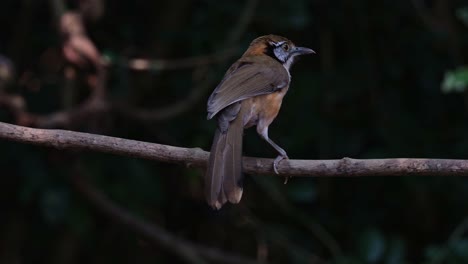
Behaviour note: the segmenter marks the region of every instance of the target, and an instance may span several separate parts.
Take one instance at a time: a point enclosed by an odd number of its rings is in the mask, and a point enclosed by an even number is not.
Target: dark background
[[[206,100],[226,70],[256,37],[272,33],[285,36],[301,46],[313,48],[318,55],[302,57],[292,68],[292,84],[277,120],[270,126],[270,136],[294,159],[381,158],[447,158],[468,159],[468,98],[464,88],[468,80],[468,71],[464,67],[468,58],[468,2],[452,0],[415,1],[287,0],[233,1],[200,0],[144,1],[64,1],[65,10],[60,8],[61,1],[2,0],[0,6],[0,121],[28,126],[74,130],[184,147],[198,147],[208,151],[216,122],[206,120]],[[84,151],[62,151],[0,141],[0,263],[184,263],[178,254],[142,236],[92,205],[77,185],[76,177],[87,183],[84,188],[94,188],[129,213],[160,227],[179,238],[262,262],[278,263],[468,263],[468,181],[459,177],[386,177],[338,178],[292,178],[286,186],[280,177],[247,175],[242,203],[214,212],[206,205],[203,195],[203,173],[201,169]],[[95,84],[102,72],[83,54],[83,62],[63,54],[71,33],[59,29],[59,17],[67,10],[82,13],[87,34],[78,36],[93,43],[108,62],[105,88]],[[276,153],[250,129],[244,140],[244,154],[274,158]],[[129,65],[130,58],[158,59],[150,69],[138,70]],[[66,113],[64,120],[53,120],[56,113]],[[98,98],[95,107],[86,106],[91,98]],[[194,58],[187,66],[180,63],[184,58]],[[103,88],[106,95],[96,95],[95,90]]]

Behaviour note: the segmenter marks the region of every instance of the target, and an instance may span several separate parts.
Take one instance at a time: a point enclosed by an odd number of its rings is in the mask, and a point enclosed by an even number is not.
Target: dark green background
[[[91,182],[120,206],[182,238],[256,259],[258,247],[266,247],[270,263],[468,263],[468,238],[465,234],[468,211],[468,181],[460,177],[373,177],[351,178],[292,178],[286,186],[280,177],[247,175],[244,196],[239,206],[227,206],[218,212],[210,210],[203,199],[203,171],[174,165],[89,152],[66,152],[0,141],[0,263],[180,263],[177,256],[149,242],[94,210],[70,184],[69,178],[76,160]],[[163,107],[184,99],[199,82],[209,78],[220,81],[225,71],[255,37],[272,33],[287,37],[299,45],[314,48],[318,55],[303,57],[292,69],[292,83],[278,118],[270,127],[270,137],[286,150],[292,159],[381,158],[407,157],[468,159],[468,98],[466,92],[444,93],[441,87],[446,73],[463,66],[468,58],[467,2],[453,0],[415,1],[363,0],[296,0],[260,0],[246,29],[234,44],[235,55],[210,66],[167,71],[134,71],[118,64],[111,67],[107,89],[109,99],[148,109]],[[174,59],[215,53],[226,49],[226,39],[242,14],[246,1],[187,0],[157,1],[107,1],[104,16],[96,21],[87,23],[87,31],[100,50],[113,61],[136,57]],[[60,53],[60,42],[49,1],[20,0],[3,0],[0,4],[0,53],[12,60],[16,69],[16,76],[5,89],[10,93],[25,97],[30,113],[47,114],[63,108],[63,65],[43,59],[46,52]],[[161,121],[137,120],[115,111],[99,117],[93,115],[64,128],[184,147],[210,148],[215,122],[206,120],[206,99],[217,84],[215,80],[202,98],[181,115]],[[276,153],[251,130],[246,131],[244,153],[250,156],[275,157]],[[18,81],[27,71],[40,82],[40,89],[31,89]],[[86,99],[87,86],[78,80],[76,97],[70,108]],[[7,109],[0,109],[0,121],[15,123],[15,119]],[[69,1],[69,8],[77,7],[77,1]]]

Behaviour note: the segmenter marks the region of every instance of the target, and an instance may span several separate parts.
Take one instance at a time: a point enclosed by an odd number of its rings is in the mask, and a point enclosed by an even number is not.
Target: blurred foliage
[[[180,263],[179,259],[157,245],[153,245],[95,211],[73,188],[68,181],[75,161],[79,160],[86,177],[117,204],[180,237],[237,254],[255,258],[262,247],[269,263],[388,263],[468,263],[468,238],[465,221],[468,216],[468,179],[452,177],[423,177],[320,178],[290,179],[286,186],[279,177],[247,176],[242,204],[214,212],[205,204],[203,194],[203,170],[89,152],[64,152],[1,141],[0,146],[0,263]],[[300,45],[312,48],[319,54],[303,58],[292,68],[292,85],[277,119],[270,128],[270,137],[288,151],[290,158],[307,159],[411,157],[468,159],[468,103],[466,91],[468,80],[468,2],[460,0],[380,1],[261,0],[247,29],[235,45],[236,55],[225,62],[170,71],[158,70],[141,71],[131,70],[122,63],[110,67],[107,96],[111,100],[147,109],[169,106],[183,99],[202,81],[208,78],[221,79],[228,66],[239,57],[252,39],[260,35],[272,33],[283,35]],[[102,53],[111,60],[123,62],[130,58],[180,59],[219,52],[227,36],[242,15],[246,1],[185,0],[171,1],[138,1],[105,1],[103,17],[85,22],[88,34]],[[50,1],[6,0],[0,2],[0,64],[9,69],[8,81],[0,80],[0,92],[22,95],[31,113],[44,114],[75,107],[85,100],[90,92],[84,77],[87,69],[79,69],[72,85],[64,79],[66,64],[61,56],[61,37],[57,32]],[[206,100],[216,83],[186,113],[163,121],[143,121],[116,114],[90,116],[64,128],[172,145],[209,149],[215,125],[213,121],[206,121]],[[243,151],[250,156],[274,157],[275,152],[252,131],[247,129]],[[16,123],[15,115],[0,107],[0,121]],[[77,8],[83,1],[67,1],[68,8]]]
[[[468,67],[460,67],[453,71],[449,71],[445,74],[444,79],[442,85],[442,91],[446,93],[451,92],[461,92],[465,91],[466,87],[468,84]]]

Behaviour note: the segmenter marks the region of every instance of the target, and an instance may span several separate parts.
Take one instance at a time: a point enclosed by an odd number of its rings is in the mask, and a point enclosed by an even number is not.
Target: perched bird
[[[253,40],[243,56],[229,68],[224,77],[208,99],[207,107],[208,111],[208,120],[216,116],[218,123],[211,150],[205,182],[206,199],[209,205],[215,209],[220,209],[222,205],[228,201],[232,203],[238,203],[242,195],[242,145],[243,129],[256,125],[258,134],[272,146],[279,154],[273,164],[274,171],[278,173],[277,166],[280,161],[288,158],[286,152],[268,137],[268,127],[276,117],[282,104],[282,100],[289,87],[291,77],[289,71],[296,57],[300,55],[315,53],[311,48],[297,47],[289,40],[283,37],[274,35],[266,35]]]

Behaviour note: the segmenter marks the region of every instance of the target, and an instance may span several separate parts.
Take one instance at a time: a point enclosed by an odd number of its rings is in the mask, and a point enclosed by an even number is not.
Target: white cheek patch
[[[286,52],[280,47],[278,47],[274,49],[274,53],[277,59],[284,63],[286,62],[288,56],[287,52]]]

